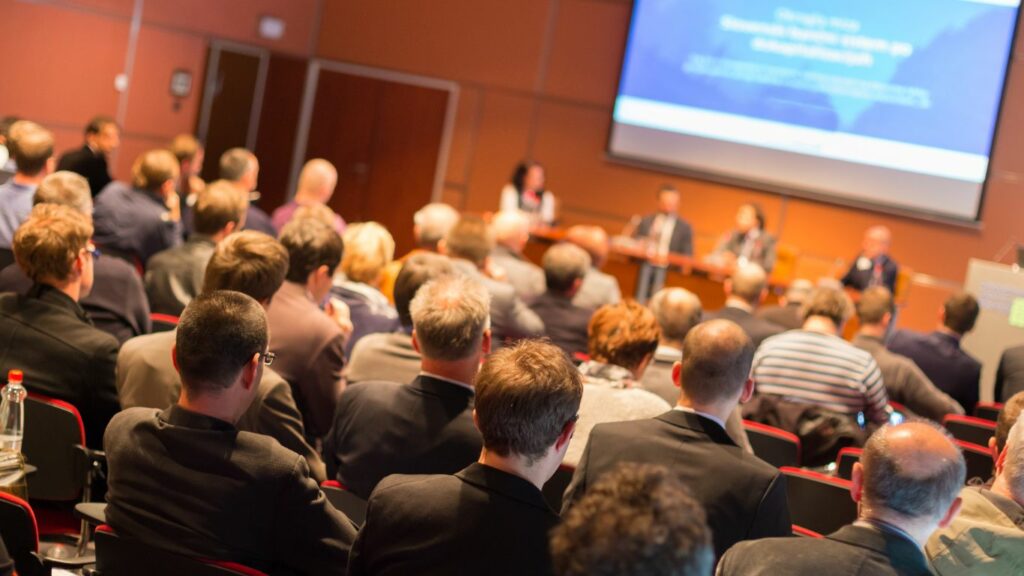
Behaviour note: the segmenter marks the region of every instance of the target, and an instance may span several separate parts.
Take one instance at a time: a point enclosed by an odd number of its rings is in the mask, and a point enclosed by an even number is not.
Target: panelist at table
[[[899,266],[888,254],[891,244],[891,232],[887,227],[878,225],[869,228],[865,233],[862,245],[862,250],[841,281],[845,287],[861,291],[873,286],[885,286],[890,292],[895,293]]]
[[[766,220],[763,209],[758,204],[748,203],[740,206],[736,216],[736,228],[724,235],[715,249],[711,259],[720,261],[723,265],[732,266],[738,264],[753,263],[759,265],[770,274],[774,266],[776,258],[776,239],[765,231]]]
[[[680,254],[689,256],[693,253],[692,229],[689,223],[678,215],[680,192],[673,185],[665,184],[657,191],[657,211],[642,218],[632,232],[632,238],[647,242],[647,252],[657,257],[663,257],[670,253]],[[635,299],[642,303],[664,286],[667,264],[653,263],[649,260],[642,263],[638,276]]]
[[[512,175],[510,183],[506,184],[501,192],[500,211],[510,211],[521,210],[530,216],[532,225],[552,226],[556,219],[556,207],[554,194],[545,188],[546,180],[544,168],[540,163],[533,161],[524,161],[517,165]]]

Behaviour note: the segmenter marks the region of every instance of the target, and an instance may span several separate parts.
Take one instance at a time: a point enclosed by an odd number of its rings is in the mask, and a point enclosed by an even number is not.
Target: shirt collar
[[[861,518],[854,522],[855,526],[874,529],[884,533],[889,533],[901,537],[914,545],[918,549],[923,548],[909,533],[895,525],[887,522],[876,519]]]
[[[475,393],[475,389],[469,384],[465,383],[432,373],[424,371],[420,371],[419,376],[426,376],[434,379],[443,381],[466,389],[471,391]]]
[[[730,296],[726,302],[726,307],[736,308],[752,314],[754,310],[752,306],[748,303],[741,299],[735,296]]]
[[[701,416],[717,423],[724,431],[726,427],[724,422],[716,416],[693,409],[692,407],[677,405],[672,409]]]

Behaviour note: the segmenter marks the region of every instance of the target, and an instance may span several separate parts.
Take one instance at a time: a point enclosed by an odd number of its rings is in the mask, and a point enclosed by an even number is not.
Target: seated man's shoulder
[[[339,405],[349,405],[357,403],[364,405],[382,404],[390,407],[389,400],[402,393],[406,385],[389,381],[380,380],[376,381],[364,381],[347,386],[341,395]]]
[[[118,365],[124,365],[130,362],[141,362],[152,364],[156,361],[160,364],[165,364],[159,360],[164,360],[163,355],[167,355],[166,360],[170,360],[171,351],[175,344],[175,331],[164,331],[141,335],[129,339],[122,345],[118,355]]]
[[[435,494],[441,491],[458,486],[460,482],[456,476],[447,474],[392,474],[382,479],[377,485],[372,494],[373,500],[386,499],[396,499],[400,502],[409,496],[427,494]]]

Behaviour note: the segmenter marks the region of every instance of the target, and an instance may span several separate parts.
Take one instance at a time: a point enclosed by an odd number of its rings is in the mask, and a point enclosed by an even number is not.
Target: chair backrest
[[[6,268],[8,266],[15,263],[15,258],[12,250],[5,248],[0,248],[0,269]],[[4,171],[0,170],[0,185],[3,181],[2,175]]]
[[[792,523],[820,534],[829,534],[857,519],[857,505],[852,499],[850,493],[851,482],[818,473],[784,466],[780,471],[786,476],[787,494]]]
[[[135,541],[121,538],[108,525],[102,525],[95,531],[96,559],[96,570],[99,576],[131,576],[142,574],[153,576],[175,576],[187,574],[191,576],[267,576],[263,572],[232,562],[195,559]]]
[[[85,466],[83,454],[74,446],[85,446],[85,433],[82,419],[77,409],[69,403],[30,392],[25,402],[25,426],[22,450],[28,462],[38,469],[28,480],[29,497],[34,500],[63,501],[77,500],[80,496],[85,483]]]
[[[334,480],[328,480],[321,483],[321,488],[329,502],[338,510],[345,514],[357,527],[361,527],[365,522],[368,502],[348,490],[338,482]]]
[[[985,420],[996,422],[998,418],[999,413],[1002,409],[1004,405],[1003,403],[991,402],[979,402],[975,407],[973,416]]]
[[[825,537],[823,535],[818,533],[795,524],[791,526],[793,536],[801,537],[814,538],[820,539]]]
[[[838,452],[836,463],[836,476],[842,479],[849,480],[852,478],[852,473],[853,465],[860,460],[861,455],[863,451],[861,448],[849,447],[844,447]]]
[[[9,555],[14,562],[18,573],[24,576],[42,573],[42,565],[39,559],[35,554],[38,550],[38,527],[34,513],[28,502],[5,492],[0,492],[0,532]]]
[[[179,317],[174,315],[159,313],[151,313],[150,317],[152,325],[152,331],[157,332],[170,331],[175,329],[179,321]]]
[[[558,468],[554,474],[544,485],[542,491],[545,500],[552,509],[557,512],[561,510],[563,496],[575,472],[575,467],[567,464],[562,463]]]
[[[748,420],[743,420],[743,426],[747,433],[754,454],[763,460],[777,467],[790,466],[796,467],[800,465],[800,455],[801,447],[799,438],[794,434],[775,427]]]
[[[952,435],[956,439],[982,446],[987,446],[990,438],[994,436],[996,427],[995,422],[969,416],[948,414],[943,419],[943,425]]]
[[[992,457],[992,453],[986,446],[982,446],[959,440],[954,441],[961,450],[965,460],[967,474],[966,478],[968,482],[976,478],[986,481],[993,476],[994,461]]]

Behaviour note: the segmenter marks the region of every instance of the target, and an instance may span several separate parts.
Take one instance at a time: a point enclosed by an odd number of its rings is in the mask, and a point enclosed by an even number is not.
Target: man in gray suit
[[[500,211],[491,223],[496,245],[491,254],[491,262],[504,273],[500,277],[513,286],[518,297],[528,302],[545,291],[545,276],[542,268],[531,262],[522,254],[530,236],[530,220],[522,211]]]
[[[617,278],[601,271],[607,260],[609,252],[609,241],[608,236],[604,229],[598,226],[575,225],[567,231],[566,241],[573,243],[587,251],[591,258],[591,266],[584,278],[581,287],[573,298],[573,304],[580,307],[596,309],[606,304],[617,304],[621,299],[621,291]]]

